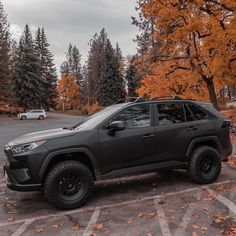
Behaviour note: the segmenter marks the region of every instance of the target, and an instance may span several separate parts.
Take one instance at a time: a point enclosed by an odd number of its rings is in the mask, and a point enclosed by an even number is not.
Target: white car
[[[19,113],[17,116],[17,118],[22,120],[31,119],[37,119],[42,120],[46,118],[47,116],[46,111],[44,110],[30,110],[29,112],[25,113]]]

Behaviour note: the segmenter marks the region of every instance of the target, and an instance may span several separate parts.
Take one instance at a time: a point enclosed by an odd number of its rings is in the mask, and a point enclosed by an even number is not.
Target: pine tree
[[[87,80],[88,88],[89,100],[89,104],[94,104],[97,102],[98,98],[99,87],[101,75],[101,68],[104,68],[105,48],[105,47],[107,40],[107,34],[103,28],[99,35],[97,34],[94,35],[92,40],[90,42],[90,49],[88,57],[87,66]]]
[[[64,61],[61,65],[61,75],[64,76],[71,75],[75,76],[76,80],[76,82],[80,87],[83,79],[81,73],[81,56],[79,50],[76,46],[72,46],[72,44],[69,44],[68,50],[66,54],[66,61]]]
[[[9,26],[7,20],[7,16],[4,11],[2,4],[0,0],[0,100],[8,101],[12,99],[12,80],[10,68],[10,50],[11,46],[10,37]]]
[[[81,72],[81,56],[79,50],[75,45],[72,49],[72,74],[75,76],[77,85],[81,86],[83,78]]]
[[[89,103],[94,104],[98,102],[100,106],[106,106],[111,104],[125,97],[125,87],[123,75],[124,71],[124,60],[120,49],[118,43],[114,50],[105,30],[103,28],[99,35],[96,33],[90,43],[90,50],[87,63],[87,74],[86,78],[89,97]]]
[[[41,66],[42,68],[42,72],[41,77],[44,82],[45,87],[44,88],[44,93],[45,95],[43,99],[43,107],[47,108],[48,109],[55,106],[54,102],[57,95],[56,89],[57,77],[56,72],[56,68],[54,62],[53,54],[50,52],[49,48],[50,46],[48,42],[44,28],[40,29],[39,27],[36,33],[34,44],[35,44],[35,49],[40,59]]]
[[[40,61],[40,59],[37,54],[35,50],[31,33],[28,25],[26,25],[23,34],[20,39],[19,45],[17,51],[16,59],[14,67],[14,91],[18,100],[18,105],[26,109],[37,108],[43,106],[44,102],[43,100],[45,95],[44,89],[46,86],[46,82],[42,78],[42,67]]]
[[[125,94],[124,81],[121,73],[120,72],[120,63],[119,58],[116,52],[113,48],[109,39],[108,39],[105,46],[105,52],[103,60],[104,62],[101,69],[101,77],[99,83],[98,99],[98,103],[102,106],[107,106],[112,104],[120,100],[125,98]]]
[[[139,28],[140,34],[136,36],[136,39],[134,40],[137,44],[138,48],[137,47],[139,55],[143,55],[148,52],[151,52],[151,61],[154,62],[157,60],[158,54],[158,49],[160,45],[160,41],[155,40],[154,35],[156,32],[155,23],[156,25],[156,17],[155,17],[151,15],[150,16],[149,18],[145,18],[143,15],[142,7],[149,1],[147,0],[137,0],[137,7],[134,9],[139,12],[138,17],[139,18],[132,17],[132,24]]]
[[[128,97],[136,97],[138,96],[137,89],[139,88],[140,84],[140,77],[138,76],[138,72],[137,72],[135,67],[133,63],[135,59],[135,57],[131,58],[128,66],[126,70],[126,73],[125,80],[127,84],[128,92]]]

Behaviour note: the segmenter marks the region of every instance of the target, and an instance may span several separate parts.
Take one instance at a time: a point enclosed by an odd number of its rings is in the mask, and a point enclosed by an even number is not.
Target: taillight
[[[231,126],[231,121],[229,120],[224,120],[222,126],[222,128],[226,128]]]

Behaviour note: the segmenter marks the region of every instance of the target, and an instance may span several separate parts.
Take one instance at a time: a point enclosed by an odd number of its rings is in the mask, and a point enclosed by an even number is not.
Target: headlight
[[[13,153],[16,154],[22,153],[25,152],[30,151],[38,147],[47,141],[45,140],[43,141],[39,141],[30,143],[24,144],[13,146],[12,145],[12,149],[11,147]]]

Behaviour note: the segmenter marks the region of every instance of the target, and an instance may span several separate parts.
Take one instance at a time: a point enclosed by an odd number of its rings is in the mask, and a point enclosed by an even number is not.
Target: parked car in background
[[[47,116],[46,111],[41,109],[39,110],[30,110],[29,112],[25,113],[19,113],[17,117],[17,118],[22,120],[31,119],[37,119],[42,120],[46,118]]]

